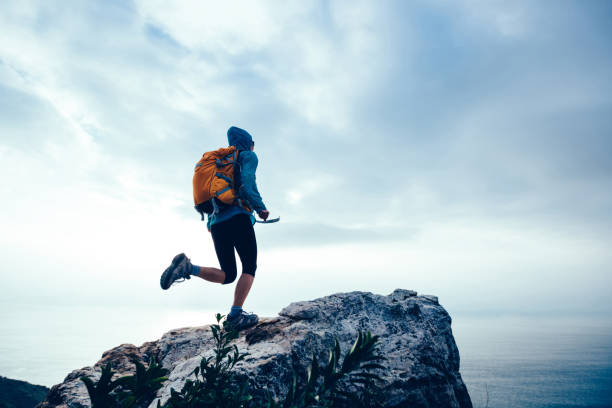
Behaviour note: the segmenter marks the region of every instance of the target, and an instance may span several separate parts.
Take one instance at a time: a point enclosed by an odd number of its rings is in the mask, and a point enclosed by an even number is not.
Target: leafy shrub
[[[202,358],[200,365],[193,370],[194,379],[187,379],[180,392],[171,387],[171,397],[162,405],[158,399],[157,408],[281,408],[382,407],[382,396],[378,387],[381,378],[370,371],[385,368],[379,363],[386,358],[376,354],[376,344],[379,338],[368,332],[359,332],[357,338],[340,363],[341,350],[338,340],[334,337],[334,345],[329,350],[329,356],[326,366],[320,365],[315,354],[306,372],[305,384],[294,368],[289,391],[281,400],[273,399],[269,392],[264,401],[255,400],[250,393],[248,379],[238,378],[234,372],[235,365],[249,355],[239,351],[236,345],[229,344],[238,337],[238,332],[222,329],[220,323],[224,316],[216,314],[217,324],[210,325],[215,343],[213,356]],[[152,357],[146,370],[140,362],[136,361],[136,374],[111,381],[112,371],[110,363],[105,366],[97,383],[86,377],[80,377],[85,382],[92,404],[92,408],[136,408],[147,406],[155,397],[157,391],[167,379],[168,370],[163,368]]]
[[[215,341],[214,356],[202,359],[199,367],[194,368],[195,380],[187,379],[180,393],[171,388],[171,398],[164,404],[163,408],[240,408],[247,407],[252,398],[248,391],[248,382],[245,378],[242,382],[237,380],[233,371],[235,365],[246,357],[247,353],[240,353],[236,345],[229,344],[238,337],[238,331],[227,331],[222,329],[219,324],[223,316],[216,313],[217,324],[211,325],[211,330]],[[158,400],[158,407],[161,406]]]
[[[80,377],[86,386],[92,403],[92,408],[133,408],[142,405],[147,405],[154,398],[157,391],[167,379],[165,375],[169,372],[156,362],[155,358],[152,356],[149,362],[149,367],[145,369],[144,365],[136,360],[132,361],[136,364],[136,372],[134,375],[124,376],[112,381],[112,368],[110,362],[103,368],[100,378],[96,384],[89,378],[85,376]]]
[[[318,360],[314,354],[312,362],[307,370],[306,383],[298,386],[297,374],[294,370],[292,383],[288,394],[282,402],[272,400],[269,393],[266,408],[295,408],[318,407],[361,407],[359,406],[370,407],[382,406],[379,396],[374,388],[380,377],[367,371],[369,370],[385,368],[377,362],[384,360],[384,357],[375,354],[378,336],[372,336],[370,332],[359,332],[354,344],[345,356],[341,365],[339,365],[341,351],[337,338],[334,338],[334,346],[330,348],[328,361],[325,367],[319,366]],[[362,393],[351,392],[346,389],[357,384],[362,384]]]

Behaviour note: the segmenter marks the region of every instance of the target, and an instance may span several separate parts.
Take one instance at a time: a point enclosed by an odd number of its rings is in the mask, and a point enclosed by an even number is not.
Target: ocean
[[[463,316],[454,316],[452,328],[461,356],[460,371],[469,391],[474,407],[507,408],[512,407],[529,408],[612,407],[612,318],[602,316],[576,316],[566,317],[506,315],[485,317]]]
[[[540,408],[612,407],[612,318],[604,316],[575,316],[563,317],[508,315],[491,316],[453,315],[453,331],[461,356],[461,372],[475,407],[503,408],[507,407]],[[0,375],[50,387],[60,382],[71,370],[94,364],[101,356],[102,352],[123,343],[141,344],[158,338],[165,332],[174,328],[207,324],[214,321],[214,311],[187,309],[155,309],[149,308],[85,306],[79,307],[28,305],[2,305],[0,312]]]

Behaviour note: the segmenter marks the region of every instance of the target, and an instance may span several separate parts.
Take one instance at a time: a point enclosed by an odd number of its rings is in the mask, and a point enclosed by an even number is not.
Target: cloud
[[[246,1],[231,1],[220,4],[204,3],[197,1],[185,1],[170,7],[164,1],[137,1],[136,5],[139,13],[148,21],[160,27],[179,43],[190,49],[195,50],[201,49],[233,55],[256,50],[266,47],[273,41],[277,40],[281,30],[285,27],[286,20],[294,18],[310,7],[306,3],[298,2],[287,2],[284,7],[278,7],[272,2],[253,3]]]
[[[295,206],[301,203],[306,198],[310,196],[317,195],[320,197],[324,195],[326,191],[334,188],[334,185],[338,185],[338,180],[330,174],[316,174],[316,171],[311,171],[301,177],[303,177],[301,181],[294,181],[289,189],[286,193],[286,199],[289,204]]]
[[[231,65],[239,54],[249,57],[236,61],[259,77],[272,89],[277,100],[311,123],[328,126],[337,131],[345,129],[351,114],[349,101],[371,86],[376,86],[376,74],[380,68],[382,45],[374,31],[383,18],[379,9],[366,2],[341,2],[321,7],[314,7],[314,3],[302,2],[289,2],[283,7],[276,7],[268,3],[230,2],[215,6],[198,2],[187,2],[172,8],[149,2],[138,2],[138,8],[144,18],[182,46],[193,52],[213,56],[217,65],[231,71],[237,68]]]
[[[484,27],[490,27],[498,34],[504,37],[518,37],[526,34],[526,31],[531,28],[529,18],[534,9],[529,7],[529,3],[525,2],[517,2],[509,3],[498,1],[489,2],[487,1],[476,0],[474,1],[465,1],[456,4],[457,8],[463,12],[467,20],[472,24]],[[451,3],[445,2],[444,6],[449,6]]]
[[[140,285],[157,290],[153,277],[176,252],[186,251],[198,262],[215,263],[214,251],[191,203],[192,166],[203,152],[224,146],[227,126],[236,125],[249,129],[257,141],[259,189],[273,215],[281,215],[281,224],[258,227],[263,270],[270,261],[270,276],[279,280],[297,257],[308,258],[306,275],[319,265],[321,277],[337,271],[339,277],[329,286],[338,290],[358,283],[388,292],[396,286],[419,286],[461,302],[452,285],[466,289],[480,278],[508,298],[529,279],[528,273],[512,275],[508,265],[519,265],[530,271],[555,269],[568,278],[558,285],[564,291],[578,284],[576,259],[564,256],[573,252],[589,259],[584,274],[593,280],[598,296],[605,292],[600,270],[610,261],[595,249],[610,242],[608,210],[611,204],[610,129],[610,57],[609,32],[600,6],[564,4],[553,9],[528,2],[438,2],[434,3],[308,2],[269,3],[229,2],[219,6],[187,1],[170,8],[160,2],[129,3],[6,3],[0,14],[0,170],[7,176],[0,187],[3,263],[21,271],[29,285],[41,285],[33,294],[74,293],[90,279],[97,284],[90,295],[113,290],[113,280],[136,292]],[[373,284],[371,272],[380,268],[391,270],[387,284]],[[513,289],[506,290],[482,272],[488,267],[505,271],[493,276]],[[407,258],[413,270],[426,270],[413,281],[403,277]],[[45,289],[44,278],[51,270],[61,284]],[[528,249],[539,244],[564,251],[547,250],[539,257]],[[200,299],[196,289],[185,289],[186,299]],[[320,290],[304,276],[308,295]],[[481,234],[498,234],[485,246]],[[451,267],[461,270],[467,278],[460,282]],[[229,293],[223,287],[211,302]],[[496,301],[492,295],[479,306]]]

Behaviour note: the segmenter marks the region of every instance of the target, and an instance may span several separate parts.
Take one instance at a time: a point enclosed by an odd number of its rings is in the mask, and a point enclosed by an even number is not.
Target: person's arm
[[[247,201],[253,210],[255,210],[258,214],[266,209],[260,194],[257,188],[255,174],[258,163],[258,159],[255,153],[251,151],[242,151],[240,154],[240,161],[241,165],[240,172],[241,183],[239,191],[239,196]]]

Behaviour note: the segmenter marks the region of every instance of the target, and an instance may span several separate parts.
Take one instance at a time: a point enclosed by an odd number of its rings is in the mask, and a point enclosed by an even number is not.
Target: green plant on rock
[[[79,378],[85,383],[91,402],[92,408],[107,408],[116,406],[116,401],[115,396],[110,394],[117,385],[111,380],[113,374],[111,365],[109,361],[103,369],[102,367],[101,376],[96,384],[89,377],[83,376]]]
[[[306,383],[299,386],[297,374],[294,370],[292,383],[289,388],[289,392],[282,401],[274,401],[269,393],[265,408],[295,408],[318,407],[342,407],[346,406],[355,407],[372,407],[381,406],[380,399],[375,387],[376,383],[381,380],[379,376],[367,371],[385,368],[379,362],[386,358],[376,355],[376,343],[380,337],[372,336],[370,332],[359,332],[354,344],[345,356],[341,365],[339,364],[341,351],[338,340],[334,337],[334,345],[330,348],[328,361],[325,367],[320,366],[317,357],[313,353],[313,360],[307,370]],[[348,391],[347,386],[355,388],[355,384],[362,384],[361,393]],[[344,387],[340,387],[341,382]]]
[[[180,392],[171,387],[170,397],[163,405],[157,400],[157,408],[345,408],[369,408],[382,407],[383,398],[377,385],[382,379],[371,371],[385,368],[379,363],[386,358],[377,355],[376,345],[379,337],[367,332],[359,332],[357,338],[340,363],[341,350],[337,337],[329,351],[329,357],[326,366],[321,365],[315,355],[306,371],[305,384],[294,369],[289,391],[282,401],[273,400],[269,392],[266,401],[254,400],[249,389],[248,379],[239,379],[234,371],[236,365],[249,354],[240,352],[235,344],[230,343],[238,337],[238,332],[222,329],[220,323],[224,316],[216,313],[217,323],[210,326],[214,341],[214,354],[201,360],[200,365],[193,370],[194,379],[187,379]],[[105,366],[97,383],[85,376],[81,377],[87,388],[93,408],[138,408],[148,406],[167,379],[168,371],[151,358],[146,369],[141,362],[134,360],[136,374],[111,380],[113,374],[110,362]]]
[[[132,360],[136,366],[136,374],[118,378],[115,382],[116,385],[121,386],[121,391],[118,392],[117,397],[121,407],[128,408],[136,407],[140,404],[147,405],[154,399],[157,391],[168,378],[166,376],[169,371],[156,362],[155,358],[151,357],[149,361],[149,366],[145,369],[144,365],[136,360]]]
[[[211,329],[215,343],[214,356],[202,358],[200,365],[193,370],[195,380],[187,379],[180,393],[171,388],[171,397],[162,407],[167,408],[240,408],[247,407],[252,398],[249,392],[247,379],[239,381],[233,371],[235,365],[246,357],[247,353],[240,353],[236,345],[229,344],[238,337],[238,332],[221,329],[220,322],[224,316],[216,313],[217,324],[211,325]],[[162,405],[158,402],[158,408]]]
[[[169,371],[161,367],[152,356],[149,361],[149,367],[145,369],[144,365],[137,360],[133,360],[136,366],[136,371],[135,375],[124,376],[112,381],[111,379],[113,374],[110,362],[103,368],[100,379],[95,384],[89,377],[83,376],[79,378],[85,383],[92,404],[92,408],[133,408],[142,405],[148,405],[153,399],[157,390],[161,387],[163,382],[167,380],[166,375]]]

